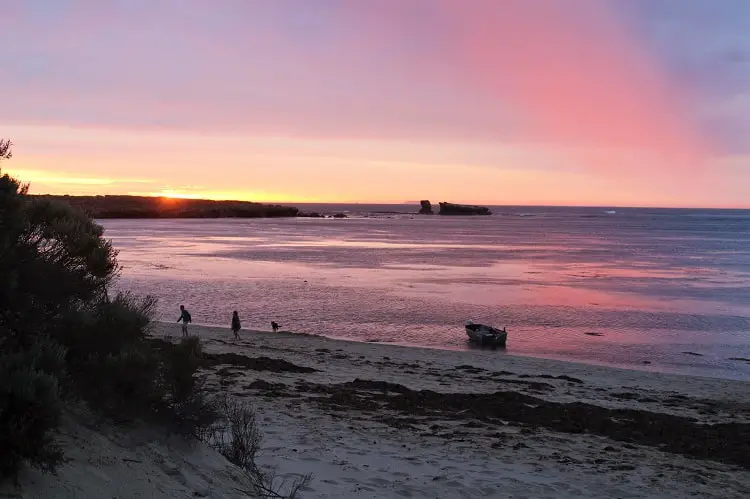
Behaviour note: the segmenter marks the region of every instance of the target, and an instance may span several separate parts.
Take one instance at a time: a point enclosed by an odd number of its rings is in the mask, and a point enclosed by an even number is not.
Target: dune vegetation
[[[261,497],[293,497],[303,482],[283,496],[264,472],[253,461],[260,437],[252,409],[247,404],[208,394],[199,371],[203,361],[201,342],[194,336],[177,342],[149,337],[156,299],[112,292],[112,285],[120,273],[116,250],[104,236],[104,230],[83,209],[58,198],[28,196],[28,188],[0,170],[0,450],[0,480],[15,480],[24,465],[52,472],[64,462],[63,450],[55,439],[65,412],[82,405],[115,423],[157,425],[167,432],[206,442],[246,472],[255,486],[254,494]],[[11,143],[0,139],[0,161],[11,159]]]

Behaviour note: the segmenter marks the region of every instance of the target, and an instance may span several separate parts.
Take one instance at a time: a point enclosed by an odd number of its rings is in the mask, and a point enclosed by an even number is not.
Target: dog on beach
[[[277,332],[279,330],[280,326],[279,324],[274,321],[271,321],[271,325],[273,332]]]

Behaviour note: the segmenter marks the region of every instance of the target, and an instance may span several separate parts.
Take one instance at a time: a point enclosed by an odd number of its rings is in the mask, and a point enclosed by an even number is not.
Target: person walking
[[[183,337],[188,337],[188,331],[187,324],[191,322],[191,316],[189,312],[185,309],[184,305],[180,305],[180,309],[181,313],[177,321],[178,322],[182,321],[182,329]]]
[[[238,333],[241,328],[241,324],[240,319],[238,315],[238,312],[235,310],[232,315],[231,324],[231,329],[233,333],[236,340],[237,340],[241,339]]]

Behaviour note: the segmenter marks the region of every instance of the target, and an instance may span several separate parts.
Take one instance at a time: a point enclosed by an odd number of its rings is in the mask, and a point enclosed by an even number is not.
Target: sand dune
[[[60,436],[66,461],[54,476],[31,470],[24,471],[20,477],[21,489],[8,485],[0,487],[0,497],[13,497],[31,499],[112,499],[159,498],[177,499],[198,497],[247,498],[245,491],[247,486],[239,470],[215,451],[199,443],[146,430],[120,428],[97,421],[93,416],[81,413],[66,413]]]

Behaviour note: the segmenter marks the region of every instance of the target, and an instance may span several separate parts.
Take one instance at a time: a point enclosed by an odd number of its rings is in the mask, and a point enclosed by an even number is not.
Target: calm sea
[[[497,207],[490,217],[411,216],[414,206],[348,206],[303,206],[304,211],[347,212],[347,219],[105,220],[103,224],[119,251],[124,270],[119,287],[159,298],[159,319],[176,321],[179,304],[185,304],[198,324],[229,326],[232,310],[238,310],[245,328],[268,329],[272,319],[288,330],[365,341],[377,341],[451,349],[469,348],[462,325],[469,319],[509,329],[508,353],[667,372],[677,372],[750,380],[750,359],[750,340],[750,211],[722,211],[585,208]],[[499,350],[486,355],[506,355]]]

